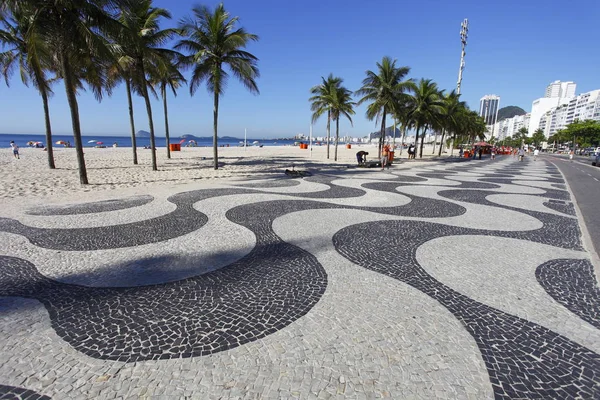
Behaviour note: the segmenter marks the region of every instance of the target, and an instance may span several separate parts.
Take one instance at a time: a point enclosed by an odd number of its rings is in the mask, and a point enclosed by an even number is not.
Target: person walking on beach
[[[383,148],[381,155],[381,170],[384,170],[385,167],[389,168],[388,160],[390,148],[388,144],[386,144]]]
[[[536,148],[533,153],[534,157],[534,161],[536,161],[539,154],[539,149]]]
[[[518,151],[519,161],[523,161],[525,155],[525,151],[523,147],[521,147]]]
[[[13,141],[11,141],[10,144],[11,147],[13,152],[14,158],[19,159],[20,159],[19,152],[19,148],[17,144]]]
[[[575,151],[571,150],[569,152],[569,158],[571,162],[573,160],[574,152]]]
[[[491,152],[491,159],[494,160],[495,160],[496,152],[496,150],[497,152],[496,147],[492,147]]]

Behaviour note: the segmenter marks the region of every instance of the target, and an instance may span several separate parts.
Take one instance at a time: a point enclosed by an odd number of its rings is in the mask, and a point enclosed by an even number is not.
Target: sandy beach
[[[182,148],[180,152],[173,152],[169,160],[165,148],[157,148],[158,171],[152,171],[150,150],[138,149],[139,165],[132,165],[132,148],[84,148],[89,184],[85,187],[79,184],[75,148],[54,148],[54,154],[57,169],[51,171],[47,166],[47,154],[40,149],[20,148],[21,159],[15,160],[9,148],[0,153],[0,172],[3,178],[0,184],[0,199],[41,197],[72,196],[77,193],[102,192],[107,190],[146,187],[150,185],[178,185],[196,182],[215,183],[230,179],[240,180],[279,176],[288,168],[318,171],[356,166],[356,151],[363,150],[370,152],[369,160],[376,159],[377,147],[373,145],[352,145],[351,150],[343,146],[338,146],[338,161],[333,161],[333,147],[328,161],[325,146],[314,146],[311,155],[310,151],[291,146],[249,147],[245,149],[240,147],[227,147],[219,148],[220,169],[214,171],[212,157],[212,147]],[[406,164],[407,153],[405,149],[400,159]],[[403,163],[396,163],[395,168],[402,168]],[[431,151],[423,150],[430,157]],[[419,159],[409,164],[420,163]]]

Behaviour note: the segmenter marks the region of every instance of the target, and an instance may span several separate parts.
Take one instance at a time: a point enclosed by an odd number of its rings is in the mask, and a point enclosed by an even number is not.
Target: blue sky
[[[366,70],[375,68],[375,63],[386,55],[397,59],[399,65],[411,67],[411,78],[431,78],[442,88],[450,90],[456,87],[460,53],[459,25],[465,17],[469,19],[470,27],[461,97],[474,109],[478,109],[479,98],[486,94],[501,95],[501,106],[517,105],[529,112],[532,100],[542,96],[547,84],[555,80],[571,80],[577,82],[577,94],[600,88],[597,22],[600,18],[600,3],[596,0],[579,0],[571,3],[552,1],[504,1],[500,2],[432,0],[419,1],[309,0],[284,2],[272,0],[230,0],[224,4],[229,13],[240,17],[242,26],[261,38],[248,49],[259,58],[261,77],[258,82],[261,95],[252,95],[232,79],[220,104],[219,135],[242,136],[245,127],[252,138],[288,137],[298,133],[308,133],[310,122],[309,89],[330,73],[342,77],[346,86],[353,91],[359,88]],[[34,89],[23,86],[15,74],[9,88],[0,84],[0,133],[43,133],[44,127],[41,99]],[[125,90],[121,87],[99,104],[90,93],[82,93],[79,99],[82,129],[85,135],[128,135],[129,127]],[[190,134],[209,137],[212,133],[212,98],[203,86],[192,98],[187,87],[180,90],[176,98],[168,97],[171,135]],[[72,133],[69,110],[61,81],[55,86],[50,108],[54,134]],[[365,119],[365,106],[357,107],[353,127],[346,121],[341,122],[340,133],[358,137],[377,130],[375,122]],[[163,26],[174,26],[198,1],[155,0],[155,5],[169,9],[174,17]],[[158,136],[165,136],[162,103],[156,99],[153,103],[155,131]],[[137,129],[148,129],[143,99],[137,97],[134,104]],[[324,118],[314,126],[314,135],[324,135],[326,122]],[[212,7],[217,1],[202,2]]]

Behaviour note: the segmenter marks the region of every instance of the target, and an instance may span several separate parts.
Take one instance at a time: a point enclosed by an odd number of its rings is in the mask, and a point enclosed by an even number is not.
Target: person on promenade
[[[19,152],[19,148],[17,144],[13,141],[11,141],[10,144],[11,147],[13,152],[14,158],[19,159],[20,159]]]
[[[492,147],[491,152],[491,159],[494,160],[495,160],[496,152],[496,148],[494,147]]]
[[[536,161],[539,154],[539,149],[536,148],[533,153],[534,157],[534,161]]]
[[[360,151],[356,153],[356,157],[358,165],[361,165],[366,162],[366,155],[370,154],[369,153],[361,150],[362,151]]]
[[[523,147],[521,147],[518,151],[518,153],[519,161],[523,161],[525,155],[525,151]]]
[[[385,170],[383,169],[387,167],[388,170],[389,168],[388,159],[389,155],[390,147],[387,143],[383,148],[381,155],[381,170]]]
[[[571,150],[569,152],[569,159],[572,161],[573,160],[574,152],[575,151]]]
[[[414,160],[415,152],[415,148],[413,144],[411,143],[408,148],[408,157],[409,159],[413,158]]]
[[[459,150],[459,158],[463,158],[464,155],[464,151],[462,147],[460,147]]]
[[[478,149],[478,159],[481,160],[482,158],[483,149],[484,148],[480,147]]]

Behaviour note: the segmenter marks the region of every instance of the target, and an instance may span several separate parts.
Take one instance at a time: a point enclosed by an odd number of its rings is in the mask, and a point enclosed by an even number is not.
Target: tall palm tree
[[[460,117],[460,113],[462,113],[466,107],[466,103],[460,100],[460,94],[457,94],[455,90],[452,90],[451,92],[444,95],[443,100],[444,103],[442,107],[440,116],[442,120],[443,127],[440,148],[437,156],[441,156],[444,140],[446,134],[452,134],[452,142],[454,142],[454,136],[456,133],[458,125],[458,120]],[[454,147],[454,143],[452,143],[452,148]]]
[[[425,134],[428,128],[433,124],[443,105],[443,101],[439,98],[439,91],[436,83],[429,79],[421,79],[415,89],[411,101],[411,109],[409,114],[416,128],[415,143],[418,146],[419,134],[421,129],[423,129],[422,133],[419,153],[419,157],[422,158]]]
[[[115,40],[119,48],[120,56],[123,60],[122,64],[128,65],[132,85],[144,98],[149,126],[152,162],[152,170],[157,171],[155,134],[152,111],[148,87],[150,82],[153,78],[149,76],[151,72],[157,70],[156,66],[174,57],[176,53],[169,49],[160,47],[179,32],[175,29],[160,29],[159,22],[161,18],[170,19],[171,15],[166,9],[153,7],[151,0],[121,0],[119,12],[119,21],[122,27]],[[132,141],[136,140],[132,136]]]
[[[116,48],[114,63],[108,68],[108,78],[107,85],[113,87],[122,81],[125,82],[128,105],[128,111],[130,123],[130,129],[132,148],[133,162],[134,166],[138,164],[136,135],[132,97],[133,86],[132,67],[133,63],[130,57],[122,56],[120,48]]]
[[[351,115],[356,114],[353,108],[356,103],[352,101],[352,92],[341,85],[342,81],[340,78],[340,85],[333,93],[331,105],[331,116],[336,122],[336,131],[335,144],[334,161],[337,161],[338,146],[339,138],[339,124],[340,116],[344,116],[352,123]]]
[[[88,184],[81,134],[80,118],[77,97],[77,92],[83,88],[84,81],[99,101],[102,97],[103,91],[106,87],[106,72],[109,61],[112,57],[107,40],[101,33],[116,30],[118,24],[111,13],[117,0],[55,0],[51,1],[39,0],[11,1],[15,7],[30,7],[35,10],[31,22],[40,36],[54,56],[54,67],[58,76],[63,79],[67,100],[69,105],[78,164],[80,184]]]
[[[358,101],[358,105],[367,102],[371,103],[367,107],[366,117],[370,120],[381,118],[381,130],[378,149],[379,157],[383,148],[383,143],[385,135],[386,121],[387,116],[391,114],[404,93],[415,89],[412,80],[403,80],[410,70],[410,67],[396,67],[396,61],[386,56],[381,61],[377,63],[377,71],[366,71],[367,76],[362,83],[362,87],[355,94],[363,97]]]
[[[259,94],[256,80],[260,75],[257,65],[258,58],[244,50],[250,42],[259,40],[258,36],[247,32],[243,27],[238,27],[239,17],[231,17],[221,3],[212,12],[207,6],[197,6],[192,9],[193,17],[184,18],[180,23],[180,28],[185,39],[179,41],[175,48],[190,53],[182,59],[182,64],[194,67],[189,91],[193,95],[202,82],[206,82],[207,88],[213,95],[213,139],[214,169],[218,169],[218,120],[219,100],[225,89],[229,75],[223,67],[227,66],[230,72],[252,93]]]
[[[46,74],[52,58],[48,48],[31,22],[33,11],[26,7],[22,6],[13,10],[11,17],[4,13],[0,14],[0,44],[8,49],[0,53],[0,67],[7,86],[9,86],[9,79],[15,69],[19,68],[19,74],[23,83],[28,87],[30,79],[41,96],[43,104],[48,165],[50,169],[55,169],[55,163],[53,155],[52,136],[48,98],[53,94]]]
[[[170,142],[170,138],[168,118],[167,94],[167,89],[170,88],[174,96],[177,96],[177,89],[187,82],[186,80],[178,68],[178,65],[167,59],[159,65],[155,74],[155,79],[154,84],[159,86],[160,93],[163,100],[163,107],[165,122],[165,129],[167,148],[167,158],[171,158],[169,142]]]
[[[312,123],[314,123],[327,111],[327,126],[326,130],[327,138],[327,147],[326,156],[328,160],[330,157],[330,126],[332,118],[331,111],[331,105],[336,92],[341,87],[342,79],[338,77],[334,77],[332,73],[326,79],[322,77],[322,84],[313,87],[310,91],[312,95],[309,99],[311,103],[312,119]]]

